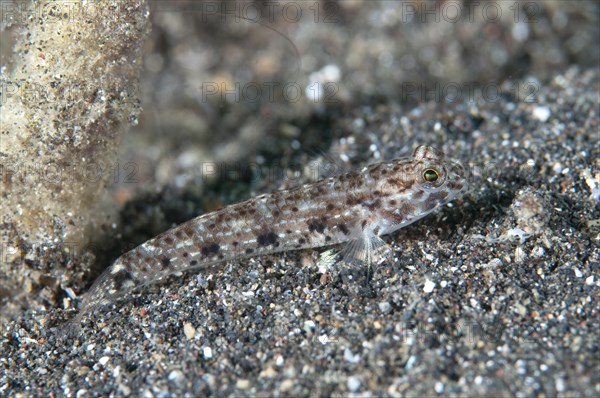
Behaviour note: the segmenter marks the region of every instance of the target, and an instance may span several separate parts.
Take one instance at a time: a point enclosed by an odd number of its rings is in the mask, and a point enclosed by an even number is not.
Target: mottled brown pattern
[[[378,236],[390,233],[423,217],[436,208],[460,195],[466,187],[466,182],[458,165],[445,160],[441,151],[431,147],[421,146],[416,149],[411,158],[399,159],[371,165],[360,170],[292,189],[263,195],[195,218],[156,237],[120,257],[95,283],[84,299],[81,315],[92,308],[107,303],[139,286],[152,282],[172,272],[197,267],[207,267],[216,263],[289,250],[317,247],[358,240],[367,249]],[[439,178],[435,181],[425,181],[424,172],[432,169]]]

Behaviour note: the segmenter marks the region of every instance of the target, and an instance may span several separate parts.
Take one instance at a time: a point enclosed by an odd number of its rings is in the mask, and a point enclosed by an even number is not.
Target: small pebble
[[[391,310],[391,306],[389,302],[382,302],[378,304],[379,308],[379,310],[383,313],[387,313]]]
[[[361,382],[359,378],[354,376],[351,376],[347,381],[347,385],[348,389],[352,392],[356,392],[360,389],[361,385]]]
[[[206,346],[202,348],[203,356],[204,358],[209,359],[213,357],[213,352],[211,347]]]
[[[187,339],[187,340],[191,340],[195,335],[196,331],[194,327],[193,327],[191,323],[184,323],[183,331]]]
[[[360,362],[361,358],[362,357],[358,354],[353,354],[351,350],[348,348],[347,347],[344,351],[344,358],[346,362],[353,363],[353,364],[356,363]]]
[[[436,285],[437,284],[429,280],[426,280],[424,285],[423,290],[426,293],[431,293],[434,289]]]
[[[533,110],[533,114],[534,118],[542,122],[546,122],[550,116],[551,114],[550,109],[547,107],[538,106]]]
[[[174,382],[178,384],[181,384],[185,382],[185,377],[183,373],[179,370],[174,370],[170,372],[168,376],[168,380]]]

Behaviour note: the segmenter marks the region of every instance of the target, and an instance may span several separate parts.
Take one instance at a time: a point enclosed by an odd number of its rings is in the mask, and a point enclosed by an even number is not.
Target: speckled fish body
[[[132,290],[176,271],[207,267],[214,264],[285,251],[319,247],[350,242],[350,256],[366,258],[369,263],[372,256],[360,252],[369,250],[381,235],[388,234],[421,218],[462,194],[467,185],[461,166],[445,159],[442,152],[432,147],[420,146],[414,152],[412,157],[374,164],[360,170],[291,189],[262,195],[195,218],[161,234],[118,258],[96,281],[85,297],[79,316],[97,306],[108,303]]]

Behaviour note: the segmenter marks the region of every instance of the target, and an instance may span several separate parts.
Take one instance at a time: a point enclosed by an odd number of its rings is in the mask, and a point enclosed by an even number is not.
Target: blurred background
[[[444,127],[455,134],[452,139],[466,142],[461,158],[474,151],[468,136],[482,121],[481,115],[469,116],[468,107],[482,101],[495,102],[508,97],[522,102],[535,98],[541,85],[574,64],[582,69],[598,67],[598,2],[547,1],[543,2],[507,1],[478,2],[464,1],[350,1],[212,2],[182,1],[151,1],[152,32],[144,56],[141,93],[143,110],[137,126],[126,136],[119,156],[120,174],[112,188],[117,207],[144,193],[141,202],[160,201],[163,221],[153,227],[139,226],[145,236],[133,239],[133,245],[172,225],[212,208],[262,192],[282,188],[283,177],[297,177],[295,184],[314,178],[304,174],[303,165],[325,153],[336,169],[405,154],[421,142],[444,147],[447,138],[432,133],[439,119],[432,116],[431,124],[417,127],[400,118],[422,119],[420,104],[428,104],[424,109],[446,108]],[[141,219],[134,201],[122,218]],[[447,108],[459,104],[465,105],[465,114]],[[388,130],[381,143],[381,131]]]

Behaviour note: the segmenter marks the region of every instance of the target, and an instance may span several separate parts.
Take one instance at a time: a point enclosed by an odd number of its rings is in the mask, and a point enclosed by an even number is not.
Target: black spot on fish
[[[171,262],[170,258],[165,257],[161,259],[161,263],[163,268],[167,268],[171,263]]]
[[[345,224],[337,224],[338,229],[344,234],[347,235],[349,234],[349,231]]]
[[[318,221],[310,221],[308,225],[309,231],[313,232],[316,231],[320,233],[323,233],[325,228],[325,225],[322,223]]]
[[[267,232],[269,233],[259,235],[257,238],[257,241],[259,245],[264,246],[269,245],[273,245],[277,243],[277,235],[273,232]]]
[[[381,206],[381,200],[379,199],[375,199],[375,200],[362,204],[372,211],[376,210],[377,209]]]
[[[129,281],[133,281],[133,275],[128,271],[124,269],[112,275],[112,279],[114,284],[114,288],[117,290],[121,290],[125,282]]]
[[[201,252],[204,256],[208,256],[219,253],[220,247],[217,243],[212,243],[212,244],[202,247]]]

